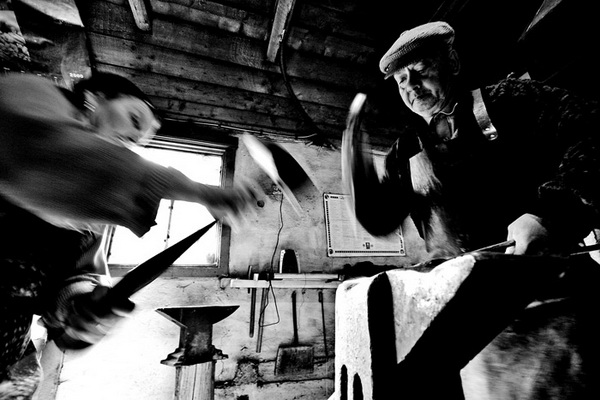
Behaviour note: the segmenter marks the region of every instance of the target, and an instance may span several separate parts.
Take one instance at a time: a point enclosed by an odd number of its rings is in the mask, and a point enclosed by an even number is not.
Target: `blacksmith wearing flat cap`
[[[424,52],[428,52],[437,48],[450,48],[454,40],[454,29],[447,22],[437,21],[424,24],[403,32],[381,59],[379,65],[380,69],[385,75],[385,80],[394,74],[394,72],[420,57]]]

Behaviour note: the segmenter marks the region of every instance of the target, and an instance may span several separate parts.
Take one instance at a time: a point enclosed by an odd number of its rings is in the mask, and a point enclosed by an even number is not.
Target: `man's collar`
[[[435,114],[431,120],[429,125],[432,131],[435,132],[435,141],[447,141],[452,139],[456,137],[458,131],[455,125],[454,120],[454,114],[457,108],[458,102],[456,102],[452,108],[450,112],[441,111]]]
[[[440,111],[433,116],[432,120],[436,118],[438,115],[453,116],[456,110],[458,103],[459,102],[455,102],[453,108],[452,106],[452,110],[450,112]]]

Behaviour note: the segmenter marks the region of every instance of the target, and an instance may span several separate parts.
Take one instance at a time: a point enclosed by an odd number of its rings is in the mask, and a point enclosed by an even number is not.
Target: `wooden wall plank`
[[[256,114],[252,116],[252,121],[247,120],[242,112],[237,112],[233,110],[213,108],[203,111],[197,104],[187,105],[182,111],[178,111],[179,104],[173,103],[170,110],[161,114],[163,118],[222,127],[226,129],[231,127],[252,132],[258,132],[269,135],[293,138],[297,136],[302,137],[313,132],[301,121],[286,120],[282,118],[271,119],[267,118],[256,118]],[[370,144],[375,148],[385,148],[390,147],[398,133],[388,127],[376,126],[368,129]],[[338,127],[322,124],[317,127],[327,138],[336,141],[341,141],[344,126]],[[152,98],[152,101],[164,106],[165,99]]]
[[[292,23],[293,25],[317,31],[326,32],[333,36],[349,39],[353,41],[361,42],[366,45],[377,46],[373,38],[365,33],[365,20],[364,15],[359,14],[355,14],[354,18],[350,19],[350,13],[343,13],[338,9],[329,6],[323,2],[319,1],[315,2],[305,1],[299,3]],[[371,2],[373,7],[377,6]]]
[[[338,37],[362,42],[364,44],[373,45],[373,38],[364,33],[364,19],[360,18],[360,13],[356,13],[356,19],[348,20],[348,14],[340,7],[331,6],[331,1],[325,2],[318,0],[316,2],[302,1],[298,3],[299,10],[294,12],[294,25],[321,31],[325,31]],[[153,4],[158,3],[167,3],[180,5],[189,8],[191,12],[198,10],[216,15],[227,16],[239,16],[245,18],[245,22],[258,21],[262,18],[267,20],[272,19],[276,9],[276,0],[257,1],[239,0],[229,0],[217,2],[205,1],[190,2],[189,0],[153,0]],[[270,23],[265,28],[264,36],[259,36],[265,38],[269,35]]]
[[[237,33],[255,39],[264,40],[268,37],[269,23],[269,13],[258,14],[253,12],[237,8],[226,7],[225,5],[206,1],[190,4],[187,0],[171,1],[154,0],[153,3],[153,10],[156,14],[167,15],[185,21],[226,30],[230,32]]]
[[[217,129],[223,132],[222,135],[240,134],[246,132],[267,137],[293,141],[298,133],[294,131],[284,131],[262,127],[253,127],[248,125],[231,122],[225,123],[223,122],[183,115],[178,113],[165,112],[160,115],[168,122],[191,124],[198,127],[198,137],[202,139],[202,133],[203,129]],[[195,134],[186,136],[189,138],[194,138]]]
[[[151,97],[151,100],[159,109],[164,110],[172,114],[177,114],[184,116],[196,117],[222,123],[235,123],[253,127],[257,129],[263,128],[272,130],[292,132],[302,131],[302,121],[298,119],[293,119],[266,115],[248,111],[221,107],[217,107],[209,105],[155,97]]]
[[[90,3],[86,10],[84,20],[89,31],[139,41],[144,41],[151,44],[187,52],[206,57],[272,72],[280,73],[279,65],[266,60],[267,42],[243,37],[218,30],[204,27],[198,24],[169,20],[161,16],[153,16],[152,34],[144,33],[136,29],[129,11],[123,6],[119,6],[108,2],[96,1]],[[371,65],[371,74],[365,65],[349,63],[350,59],[365,60],[369,55],[362,47],[355,50],[345,49],[347,59],[342,60],[286,49],[286,72],[290,76],[313,80],[333,85],[348,86],[363,91],[374,86],[374,74],[378,73],[376,64]],[[320,47],[319,51],[328,51]]]
[[[296,50],[313,53],[326,57],[342,60],[361,65],[371,64],[378,65],[372,61],[377,60],[380,56],[372,46],[368,45],[361,45],[344,38],[339,38],[325,33],[323,34],[312,32],[306,28],[291,26],[291,32],[286,43],[286,45]]]
[[[283,124],[275,125],[262,123],[260,129],[283,130],[301,129],[303,122],[302,115],[290,99],[277,98],[267,95],[247,92],[199,82],[191,82],[186,79],[168,76],[159,76],[149,72],[108,65],[101,65],[101,70],[120,74],[129,77],[146,93],[153,98],[161,98],[156,106],[162,105],[167,112],[180,113],[179,117],[205,119],[210,118],[208,114],[199,113],[194,114],[196,108],[202,107],[231,109],[261,114],[261,120],[273,118],[279,118],[296,120],[296,125]],[[333,136],[340,135],[345,127],[347,115],[347,109],[327,107],[312,103],[302,103],[306,111],[320,128],[331,131]],[[244,113],[224,112],[214,112],[213,115],[230,115],[230,119],[218,120],[222,123],[228,122],[249,127],[253,122],[253,118]],[[372,134],[390,136],[389,127],[379,125],[376,129],[370,129]],[[374,113],[364,116],[365,126],[378,126],[374,121],[378,116]],[[191,108],[181,103],[182,93],[185,93],[185,102],[197,104]],[[170,104],[165,99],[172,99]],[[240,118],[232,118],[236,115]]]
[[[229,8],[232,8],[254,13],[268,15],[270,16],[273,12],[275,8],[276,0],[227,0],[219,1],[216,5],[212,5],[213,2],[205,0],[200,1],[180,0],[168,0],[168,1],[179,4],[188,5],[193,8],[203,9],[207,7],[217,7],[220,5],[224,5]]]
[[[110,69],[117,73],[126,74],[140,86],[144,92],[150,95],[168,98],[185,98],[186,101],[215,106],[219,106],[255,112],[274,116],[301,119],[302,117],[295,104],[289,98],[277,98],[273,96],[236,89],[227,88],[222,86],[190,81],[181,78],[166,76],[162,76],[142,71],[126,71],[122,68],[114,67]],[[305,109],[317,123],[336,125],[344,125],[347,114],[347,109],[330,107],[312,103],[302,103]]]
[[[80,5],[96,69],[117,72],[129,77],[153,99],[164,117],[182,121],[194,121],[207,125],[214,124],[277,134],[287,137],[306,134],[310,125],[303,112],[330,138],[341,139],[349,106],[357,92],[369,92],[376,89],[382,82],[370,45],[351,41],[351,35],[341,35],[326,26],[320,30],[306,30],[304,23],[296,26],[285,49],[286,72],[292,88],[303,109],[291,98],[278,64],[266,61],[267,39],[262,37],[274,10],[265,9],[271,2],[258,0],[249,6],[244,1],[228,0],[218,3],[214,1],[151,0],[152,32],[142,32],[136,28],[127,0],[94,0]],[[382,141],[387,144],[395,135],[395,128],[378,124],[378,109],[367,111],[362,122],[376,145]],[[325,21],[337,18],[337,12],[333,9]],[[338,31],[351,28],[338,28],[344,24],[337,21]]]
[[[162,75],[158,75],[147,71],[131,69],[113,65],[105,65],[102,69],[128,76],[149,95],[168,98],[183,98],[187,101],[216,106],[220,106],[245,110],[276,116],[302,119],[301,114],[296,105],[289,97],[276,97],[270,94],[251,92],[241,89],[235,89],[215,84],[197,81],[191,81],[186,78]],[[319,124],[325,124],[343,126],[346,121],[349,106],[354,97],[354,93],[349,93],[342,107],[332,107],[312,102],[302,102],[302,106],[315,122]],[[379,116],[379,110],[369,110],[363,119],[367,122]]]
[[[221,62],[196,56],[190,54],[180,53],[142,43],[90,33],[89,39],[94,57],[97,63],[107,64],[173,76],[239,89],[281,97],[288,97],[288,93],[282,78],[279,74],[253,69],[244,69],[233,64]],[[291,82],[297,97],[302,101],[315,103],[347,109],[357,90],[345,90],[335,87],[328,87],[324,85],[315,85],[299,79],[291,78]]]
[[[269,36],[270,21],[272,20],[272,10],[261,14],[236,8],[224,8],[222,4],[216,4],[209,2],[200,2],[191,4],[186,0],[178,0],[169,2],[154,0],[153,5],[153,13],[174,17],[180,20],[226,30],[235,33],[251,38],[265,41]],[[290,31],[288,43],[295,49],[340,59],[348,60],[359,63],[366,62],[365,55],[372,55],[374,51],[374,44],[364,37],[361,38],[363,43],[353,43],[358,34],[347,33],[336,36],[331,32],[320,34],[309,25],[304,27],[292,26]],[[325,49],[321,48],[318,44],[324,40],[331,44]]]

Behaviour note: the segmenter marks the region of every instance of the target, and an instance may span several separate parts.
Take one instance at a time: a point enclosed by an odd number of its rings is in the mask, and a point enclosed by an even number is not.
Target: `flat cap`
[[[410,62],[423,50],[438,45],[442,45],[451,46],[454,39],[454,30],[447,22],[437,21],[417,26],[409,30],[404,31],[381,59],[379,65],[380,69],[385,75],[385,79],[389,78],[396,71]]]

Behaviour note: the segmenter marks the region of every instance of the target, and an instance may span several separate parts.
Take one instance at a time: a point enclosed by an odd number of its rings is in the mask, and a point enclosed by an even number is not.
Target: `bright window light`
[[[108,249],[108,262],[112,265],[137,265],[181,240],[214,220],[212,216],[204,206],[194,203],[179,201],[162,200],[158,212],[155,226],[140,239],[124,227],[117,227],[110,233]],[[183,150],[171,149],[156,147],[147,147],[136,150],[142,156],[161,165],[173,167],[181,171],[191,179],[206,184],[220,186],[221,182],[223,159],[220,155],[204,154],[187,147]],[[219,264],[220,232],[216,225],[180,257],[173,265],[181,266],[196,265],[206,265],[211,266]]]

